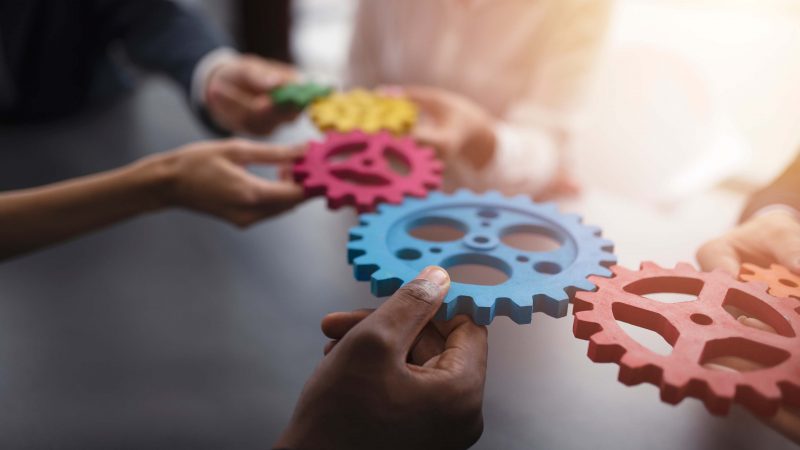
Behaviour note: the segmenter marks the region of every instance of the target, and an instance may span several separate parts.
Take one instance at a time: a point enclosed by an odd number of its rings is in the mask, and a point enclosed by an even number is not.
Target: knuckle
[[[225,146],[230,152],[234,153],[238,152],[243,151],[248,147],[248,142],[241,138],[232,138],[225,141]]]
[[[422,306],[430,306],[434,304],[438,294],[439,288],[433,282],[425,280],[413,280],[402,287],[398,290],[396,295],[402,300],[408,303],[416,305],[422,304]]]
[[[378,356],[386,354],[393,348],[394,340],[391,334],[381,329],[371,328],[360,332],[353,341],[361,354],[367,357]]]

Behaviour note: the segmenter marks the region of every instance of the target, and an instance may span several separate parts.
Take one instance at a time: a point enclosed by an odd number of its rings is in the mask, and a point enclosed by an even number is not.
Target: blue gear
[[[425,199],[406,198],[402,205],[381,204],[377,212],[360,216],[360,225],[352,228],[348,245],[348,262],[354,265],[355,279],[362,281],[371,281],[371,292],[378,297],[391,295],[403,284],[412,280],[424,266],[439,265],[446,268],[461,264],[478,264],[491,266],[504,272],[509,278],[499,285],[489,286],[453,282],[436,319],[450,319],[457,314],[469,314],[477,324],[489,324],[497,314],[508,316],[517,323],[530,323],[533,311],[541,311],[556,318],[566,315],[570,294],[577,290],[595,290],[594,284],[587,280],[588,275],[611,276],[610,266],[616,262],[612,242],[602,238],[600,228],[582,225],[580,216],[560,213],[554,203],[535,203],[523,196],[508,198],[494,191],[481,195],[463,189],[451,195],[435,192]],[[560,243],[560,248],[547,252],[524,251],[504,244],[501,239],[505,234],[517,231],[544,234]],[[415,238],[408,231],[423,225],[444,225],[457,228],[464,233],[463,237],[447,242],[433,242]]]

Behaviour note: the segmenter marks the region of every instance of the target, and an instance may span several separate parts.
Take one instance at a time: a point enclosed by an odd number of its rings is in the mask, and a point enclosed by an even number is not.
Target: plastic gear
[[[447,268],[464,264],[475,264],[493,267],[508,275],[507,281],[492,286],[453,282],[441,308],[437,314],[437,319],[449,319],[458,314],[469,314],[477,324],[489,324],[496,315],[508,316],[516,323],[530,323],[533,311],[541,311],[553,317],[566,316],[570,296],[575,290],[595,288],[586,277],[590,275],[610,276],[609,266],[615,262],[612,242],[600,237],[601,229],[581,224],[580,216],[561,214],[553,203],[535,203],[523,196],[508,198],[495,191],[480,195],[462,189],[451,195],[435,192],[424,200],[407,199],[400,206],[380,205],[377,213],[360,215],[360,225],[351,229],[347,260],[354,266],[355,279],[370,282],[372,293],[377,296],[391,295],[404,283],[412,280],[423,267],[436,264]],[[512,247],[503,242],[503,236],[517,232],[544,235],[560,243],[560,248],[547,252],[527,251]],[[422,225],[444,226],[464,233],[462,237],[445,242],[425,240],[412,236],[411,231]]]
[[[616,362],[620,365],[619,380],[628,386],[648,382],[660,387],[662,401],[675,405],[688,396],[701,399],[709,411],[719,415],[726,414],[735,400],[759,415],[770,416],[782,405],[800,405],[800,316],[792,309],[791,300],[774,297],[766,293],[766,286],[759,283],[743,283],[721,271],[699,272],[688,264],[679,264],[673,269],[667,269],[645,262],[637,273],[619,266],[612,267],[615,277],[608,279],[591,277],[598,287],[596,292],[579,292],[574,299],[575,318],[573,330],[576,337],[590,341],[588,355],[594,362]],[[638,343],[621,328],[618,321],[655,331],[674,347],[669,355],[657,354]],[[764,367],[749,371],[717,370],[704,365],[738,357],[759,363]],[[733,306],[748,315],[762,318],[776,330],[776,334],[742,324],[725,310]],[[675,303],[663,303],[643,296],[657,291],[697,295],[697,300]]]
[[[409,137],[399,138],[385,132],[371,134],[356,131],[345,134],[329,133],[324,142],[311,142],[305,155],[294,165],[293,172],[296,180],[302,183],[307,196],[326,195],[330,209],[335,209],[347,205],[354,205],[359,212],[370,212],[381,202],[397,204],[403,202],[403,196],[425,197],[430,190],[436,189],[441,185],[443,168],[432,149],[419,146]],[[392,161],[399,162],[407,168],[407,174],[393,168]]]
[[[800,276],[793,273],[783,266],[773,263],[769,269],[747,263],[742,265],[742,271],[740,274],[740,278],[745,281],[759,281],[765,283],[769,286],[769,293],[774,296],[779,297],[793,297],[800,300]],[[798,304],[798,310],[800,313],[800,304]]]
[[[310,82],[305,83],[294,83],[281,86],[271,92],[272,99],[277,105],[284,106],[290,106],[299,109],[303,109],[307,107],[317,99],[329,96],[333,92],[333,88]]]
[[[398,95],[385,95],[373,93],[362,89],[357,89],[348,92],[338,93],[317,101],[310,107],[310,116],[317,127],[324,131],[331,131],[346,132],[356,130],[372,133],[383,130],[398,134],[407,133],[415,123],[418,115],[417,108],[413,103]]]

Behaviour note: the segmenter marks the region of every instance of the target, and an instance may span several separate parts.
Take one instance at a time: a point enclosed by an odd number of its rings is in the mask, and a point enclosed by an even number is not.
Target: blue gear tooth
[[[348,264],[353,264],[356,259],[361,256],[365,254],[366,254],[366,249],[361,248],[357,248],[348,246],[347,258]]]
[[[581,280],[580,280],[575,283],[574,286],[576,289],[584,291],[591,291],[595,289],[596,288],[595,284],[586,278]]]
[[[586,227],[587,229],[587,233],[591,234],[593,236],[600,237],[602,234],[602,229],[597,226],[591,225]]]
[[[399,278],[392,276],[388,273],[382,270],[377,270],[371,276],[371,290],[374,295],[378,297],[382,297],[394,294],[402,285],[403,281]]]
[[[379,269],[378,265],[373,263],[356,263],[350,262],[355,265],[353,265],[353,270],[355,279],[359,281],[369,281],[373,273]],[[366,255],[362,255],[354,259],[356,261],[363,259]]]
[[[533,304],[532,299],[526,302],[521,300],[516,300],[506,297],[497,298],[496,300],[495,316],[506,316],[516,323],[521,324],[531,323],[533,311]]]
[[[486,191],[483,195],[483,200],[492,201],[502,201],[506,200],[504,197],[499,191],[495,190],[488,190],[490,191]]]
[[[567,313],[569,302],[564,299],[558,300],[546,295],[539,295],[534,298],[534,305],[533,312],[542,312],[552,317],[557,318],[564,317]]]
[[[471,191],[467,189],[463,188],[457,190],[452,194],[452,198],[457,199],[461,199],[472,198],[475,194]],[[446,196],[442,195],[442,199],[446,198],[444,197]]]
[[[507,200],[519,205],[523,204],[528,205],[532,204],[532,201],[529,196],[523,194],[519,194],[511,197]]]
[[[610,240],[606,239],[602,239],[599,241],[600,249],[602,250],[606,253],[610,253],[613,252],[614,247],[614,243]],[[613,259],[616,260],[616,257]]]
[[[581,215],[573,213],[566,213],[562,215],[565,220],[571,221],[576,224],[582,224],[583,220],[583,218]]]
[[[490,306],[474,306],[474,302],[471,314],[474,322],[478,325],[489,325],[493,320],[495,316],[494,305]]]
[[[537,203],[524,196],[509,198],[495,192],[476,194],[466,190],[460,190],[453,194],[433,192],[426,198],[420,199],[406,197],[401,205],[382,205],[376,213],[362,215],[359,226],[351,228],[348,246],[348,259],[353,266],[356,280],[370,281],[372,293],[380,297],[392,294],[404,283],[413,280],[424,264],[439,263],[418,240],[406,234],[406,221],[438,216],[440,211],[451,208],[449,215],[473,217],[487,206],[500,212],[502,217],[513,217],[524,222],[526,216],[536,225],[546,224],[560,240],[575,242],[573,248],[562,247],[563,253],[554,256],[557,261],[563,261],[564,271],[544,278],[540,274],[511,275],[507,281],[491,288],[460,283],[453,283],[447,297],[436,315],[437,319],[451,319],[458,314],[468,314],[477,324],[489,324],[498,316],[506,316],[518,324],[530,323],[534,312],[543,312],[554,317],[561,317],[567,314],[570,295],[578,290],[595,291],[595,284],[586,279],[591,275],[606,277],[613,275],[609,267],[616,263],[611,241],[601,238],[599,228],[580,223],[577,215],[559,213],[556,203]],[[515,254],[502,251],[502,247],[482,249],[448,245],[459,252],[472,254],[485,252],[513,267],[520,267]],[[395,253],[399,248],[407,248],[423,252],[423,260],[401,260]],[[459,255],[448,252],[448,258]]]

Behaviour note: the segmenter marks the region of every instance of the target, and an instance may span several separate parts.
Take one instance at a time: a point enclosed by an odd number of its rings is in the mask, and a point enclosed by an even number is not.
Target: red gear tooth
[[[592,360],[596,362],[618,362],[625,350],[623,347],[616,343],[614,339],[604,331],[601,331],[594,334],[589,338],[590,343],[589,348],[589,355]]]
[[[573,334],[578,338],[586,340],[596,333],[600,332],[602,329],[600,325],[591,321],[591,311],[583,311],[576,314],[573,324]]]
[[[593,293],[582,292],[577,294],[574,301],[575,318],[572,329],[576,337],[589,340],[589,357],[596,362],[616,362],[620,365],[619,380],[629,385],[647,382],[660,386],[661,398],[666,402],[675,404],[688,396],[700,398],[713,414],[726,414],[735,400],[758,415],[770,416],[781,405],[800,405],[800,315],[794,313],[797,303],[794,299],[772,297],[756,285],[738,281],[723,273],[703,273],[686,264],[679,264],[673,269],[664,269],[652,263],[643,263],[641,271],[635,272],[616,266],[612,268],[616,276],[610,279],[595,277],[591,279],[599,288]],[[790,329],[785,325],[774,327],[782,334],[776,335],[748,327],[730,318],[723,305],[726,298],[737,290],[763,303],[755,310],[764,311],[771,307],[789,323]],[[669,278],[685,278],[699,280],[702,287],[696,301],[670,304],[652,301],[626,291],[625,287],[632,283],[650,279],[660,279],[659,283],[651,282],[661,290],[672,285],[662,281]],[[615,312],[624,315],[625,322],[653,324],[651,315],[654,311],[669,323],[658,325],[662,333],[669,327],[674,349],[669,355],[659,355],[649,351],[624,332],[616,323]],[[767,367],[747,372],[720,371],[704,367],[705,362],[720,357],[753,358]],[[678,292],[698,283],[686,283],[675,285]],[[628,308],[613,308],[617,303],[635,307],[633,312]],[[751,348],[740,346],[743,339],[754,344]],[[776,349],[766,353],[760,350],[761,345]],[[789,358],[765,356],[787,354]]]
[[[663,269],[655,263],[651,261],[645,261],[640,263],[640,269],[641,271],[650,270],[658,270]]]
[[[345,134],[332,132],[327,134],[324,143],[310,145],[302,163],[297,161],[294,168],[295,173],[302,172],[308,174],[297,181],[303,184],[308,195],[326,195],[329,199],[328,205],[333,209],[348,205],[356,206],[360,212],[373,211],[382,198],[391,203],[401,202],[404,195],[425,196],[429,190],[435,189],[441,185],[440,162],[427,156],[413,141],[395,137],[387,132],[371,134],[356,131]],[[394,172],[385,156],[387,147],[400,153],[408,166],[408,173],[404,175]],[[364,148],[351,156],[344,162],[331,163],[330,158],[339,153],[347,153],[349,148]],[[363,184],[344,179],[341,171],[346,171],[348,177],[363,178]],[[373,184],[373,180],[384,180],[386,185]],[[331,169],[336,165],[336,176]]]

